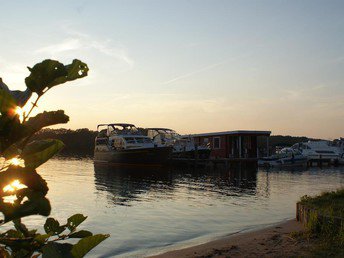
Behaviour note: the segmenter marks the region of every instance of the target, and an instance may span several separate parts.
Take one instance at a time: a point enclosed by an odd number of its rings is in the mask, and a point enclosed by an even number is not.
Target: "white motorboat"
[[[340,153],[338,147],[332,145],[332,143],[328,141],[307,141],[309,142],[298,143],[293,145],[292,147],[294,150],[298,150],[305,156],[306,156],[309,161],[327,161],[331,163],[338,163],[338,161],[340,157]]]
[[[293,167],[302,166],[306,165],[308,160],[300,151],[290,148],[284,148],[274,155],[267,157],[262,158],[258,160],[258,166],[265,167]]]
[[[94,161],[96,163],[100,163],[130,165],[136,164],[137,165],[159,165],[165,163],[168,159],[173,148],[169,146],[156,146],[151,139],[143,134],[132,124],[115,123],[113,124],[101,124],[97,126],[98,134],[95,140]]]
[[[192,137],[188,136],[182,136],[175,132],[174,130],[166,128],[146,128],[148,137],[150,137],[157,146],[169,146],[173,147],[172,158],[196,158],[196,154],[199,159],[208,159],[211,151],[209,146],[205,146],[201,145],[201,146],[196,145]]]
[[[339,158],[338,162],[340,165],[344,165],[344,138],[340,137],[342,138],[337,139],[333,141],[333,146],[337,147],[339,154]]]

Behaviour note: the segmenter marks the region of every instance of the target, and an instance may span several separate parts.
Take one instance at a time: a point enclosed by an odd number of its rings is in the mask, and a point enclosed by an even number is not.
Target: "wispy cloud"
[[[109,44],[103,43],[99,41],[94,41],[90,43],[90,47],[91,47],[106,55],[113,57],[120,60],[124,62],[132,68],[133,67],[135,63],[133,59],[129,57],[129,56],[126,49],[122,47],[110,47]]]
[[[49,45],[36,50],[35,52],[38,53],[49,53],[53,55],[63,52],[71,50],[79,49],[83,47],[79,39],[73,38],[71,39],[67,39],[61,42],[61,43]]]
[[[35,53],[43,54],[47,54],[51,56],[55,56],[62,53],[73,50],[86,50],[88,51],[92,49],[97,51],[106,56],[117,59],[117,60],[126,64],[131,70],[134,66],[135,62],[128,54],[127,48],[120,44],[114,44],[111,40],[101,39],[95,39],[93,36],[75,31],[68,30],[64,32],[69,35],[69,38],[62,41],[62,42],[42,47],[36,50]]]
[[[18,62],[4,58],[0,56],[0,77],[2,77],[3,81],[9,86],[11,90],[18,89],[22,90],[25,85],[24,82],[25,75],[26,77],[28,73],[28,71],[24,62]]]
[[[216,63],[209,65],[208,65],[202,68],[185,74],[181,75],[169,80],[162,83],[162,85],[167,85],[176,82],[176,81],[190,77],[203,72],[213,69],[226,63],[228,61],[224,61]]]
[[[315,86],[306,88],[292,89],[287,89],[282,91],[283,93],[283,98],[298,99],[314,98],[317,94],[321,93],[322,90],[328,88],[328,86],[324,85],[317,85]]]

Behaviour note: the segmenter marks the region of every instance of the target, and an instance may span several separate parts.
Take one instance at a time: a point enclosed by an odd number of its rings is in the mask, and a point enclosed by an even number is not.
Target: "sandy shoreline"
[[[151,257],[159,258],[180,257],[260,257],[285,257],[300,256],[306,248],[307,243],[298,241],[290,236],[290,233],[295,232],[304,231],[304,227],[294,219],[292,220],[288,220],[266,228],[254,231],[239,233],[224,237],[220,239],[208,242],[204,244],[194,246],[178,250],[175,250]]]

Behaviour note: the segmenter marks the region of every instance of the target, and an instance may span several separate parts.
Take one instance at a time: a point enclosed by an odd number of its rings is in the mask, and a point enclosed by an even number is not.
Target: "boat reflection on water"
[[[100,191],[106,191],[111,194],[108,197],[114,204],[119,205],[131,206],[131,202],[136,201],[141,201],[146,193],[153,192],[159,190],[164,191],[166,195],[173,190],[172,181],[169,177],[170,176],[168,172],[158,168],[152,168],[146,167],[142,168],[134,167],[136,168],[124,167],[114,167],[100,166],[94,165],[95,175],[95,181],[96,189]]]
[[[95,173],[95,185],[97,190],[104,193],[105,192],[110,203],[117,205],[132,206],[139,202],[148,202],[167,199],[195,198],[200,197],[222,198],[228,196],[256,195],[257,181],[257,169],[243,170],[238,169],[232,170],[216,169],[171,168],[167,167],[157,168],[128,168],[99,166],[95,165],[94,169]]]

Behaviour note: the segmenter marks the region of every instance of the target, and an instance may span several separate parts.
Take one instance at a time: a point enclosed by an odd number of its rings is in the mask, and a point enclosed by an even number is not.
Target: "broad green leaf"
[[[3,153],[2,156],[6,159],[10,159],[19,155],[20,153],[21,155],[21,150],[18,148],[16,144],[13,144],[7,148]]]
[[[94,235],[92,233],[92,232],[85,230],[82,230],[75,232],[69,235],[70,238],[82,238]]]
[[[64,146],[63,142],[59,140],[51,139],[47,139],[49,140],[45,140],[35,141],[27,145],[23,150],[21,156],[23,160],[24,158],[25,163],[25,167],[35,168],[39,166],[47,161],[62,149]]]
[[[31,229],[33,230],[29,230],[29,235],[32,236],[36,236],[37,234],[37,229]]]
[[[22,258],[31,257],[31,256],[33,252],[28,250],[30,245],[30,242],[26,241],[25,242],[15,243],[11,246],[11,249],[17,249],[17,250],[14,255],[15,258]]]
[[[4,214],[4,222],[7,222],[16,219],[22,218],[31,215],[38,215],[47,216],[50,214],[51,208],[49,200],[40,193],[27,190],[26,193],[27,200],[20,204],[3,203],[0,207],[0,211]]]
[[[21,220],[20,219],[17,219],[13,220],[14,225],[17,231],[21,232],[24,236],[28,236],[29,232],[29,231],[26,226],[25,224],[21,223]]]
[[[1,89],[0,90],[0,110],[1,114],[10,116],[11,117],[15,115],[15,110],[17,106],[16,100],[14,99],[10,93],[5,90]]]
[[[15,167],[11,166],[5,171],[0,173],[0,195],[3,188],[15,180],[19,180],[19,182],[28,187],[15,191],[17,192],[13,192],[19,196],[25,196],[29,195],[32,190],[39,192],[45,196],[48,191],[48,187],[46,182],[34,169],[30,168]]]
[[[59,62],[55,60],[46,59],[42,62],[37,64],[32,68],[27,67],[31,73],[25,80],[26,85],[31,91],[35,92],[39,95],[43,94],[45,89],[48,89],[54,86],[70,81],[87,76],[88,70],[89,70],[86,64],[77,59],[73,60],[72,64],[66,65],[66,66]]]
[[[25,82],[27,86],[32,92],[36,92],[39,96],[43,94],[44,89],[54,86],[54,81],[58,78],[67,76],[67,72],[64,65],[58,61],[54,60],[47,59],[40,63],[38,63],[31,68],[29,66],[28,68],[31,73],[28,77],[25,78]]]
[[[28,119],[28,120],[25,124],[26,127],[28,127],[28,132],[33,133],[37,132],[44,127],[63,123],[67,123],[69,120],[69,116],[65,115],[63,110],[57,110],[59,111],[54,111],[46,112],[46,111]]]
[[[53,235],[49,234],[37,234],[39,235],[35,236],[34,240],[41,244],[45,243],[47,239],[48,239]]]
[[[98,235],[95,235],[83,238],[84,239],[79,240],[79,242],[74,245],[71,252],[75,258],[79,258],[84,256],[91,250],[104,240],[110,236],[108,235],[100,234],[96,234]]]
[[[5,236],[9,238],[23,238],[23,234],[20,232],[16,230],[12,229],[9,230],[4,233],[4,237]]]
[[[27,136],[28,136],[28,131],[26,130],[26,126],[20,122],[18,116],[16,116],[10,117],[5,115],[1,115],[0,118],[0,153],[2,153],[9,147],[23,138]]]
[[[62,233],[65,229],[65,226],[60,226],[59,222],[53,218],[48,218],[45,223],[44,225],[44,229],[47,234],[58,234]]]
[[[72,253],[71,255],[71,250],[73,246],[72,244],[64,243],[65,244],[53,242],[50,242],[42,248],[42,253],[43,253],[42,257],[45,258],[73,258]]]
[[[88,217],[81,214],[75,214],[73,215],[69,218],[67,220],[67,226],[70,231],[74,231],[78,225],[79,225]]]
[[[89,68],[88,68],[87,64],[84,63],[77,59],[74,59],[72,63],[73,64],[66,65],[65,67],[67,72],[67,76],[58,78],[54,81],[55,85],[62,84],[68,81],[76,80],[77,79],[82,78],[88,75]]]

